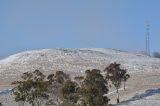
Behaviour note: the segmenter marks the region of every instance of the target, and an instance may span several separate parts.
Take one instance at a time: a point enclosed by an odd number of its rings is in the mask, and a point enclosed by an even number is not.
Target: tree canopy
[[[13,90],[13,94],[15,95],[15,101],[18,102],[22,102],[22,106],[25,102],[29,102],[33,106],[39,106],[41,104],[41,100],[44,99],[48,99],[47,88],[49,86],[48,81],[44,81],[45,75],[40,72],[39,70],[35,70],[34,72],[29,72],[23,73],[22,78],[24,80],[20,81],[16,81],[12,82],[12,85],[16,85],[15,86]]]

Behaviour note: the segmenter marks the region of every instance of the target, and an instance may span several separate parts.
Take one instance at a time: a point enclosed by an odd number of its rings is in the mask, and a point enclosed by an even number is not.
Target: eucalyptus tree
[[[81,99],[83,106],[108,106],[108,104],[109,100],[107,96],[103,96],[108,93],[108,88],[107,84],[108,85],[106,80],[105,80],[103,76],[100,72],[100,70],[96,69],[92,69],[94,70],[88,70],[84,73],[86,73],[86,75],[83,82],[82,81],[81,92],[80,90],[82,98]]]
[[[79,91],[80,89],[77,83],[73,81],[69,80],[66,80],[63,84],[61,91],[62,97],[63,95],[62,101],[63,101],[61,105],[59,106],[78,106],[78,101],[80,100],[80,96]]]
[[[13,85],[15,86],[13,90],[13,94],[15,97],[15,101],[17,102],[21,102],[22,104],[20,105],[24,105],[25,102],[27,102],[33,106],[40,106],[42,102],[40,101],[45,100],[46,100],[50,97],[49,96],[47,92],[47,89],[49,85],[49,82],[47,81],[45,81],[45,75],[38,70],[33,71],[35,72],[27,72],[23,73],[22,77],[21,75],[22,80],[20,81],[16,81],[12,82],[12,86]]]
[[[117,98],[117,103],[119,103],[119,89],[121,86],[123,80],[124,82],[124,90],[125,88],[125,83],[130,76],[131,75],[127,74],[127,71],[123,69],[120,68],[120,64],[118,64],[115,62],[116,63],[112,63],[107,67],[105,68],[104,72],[106,72],[106,75],[105,76],[107,81],[111,81],[115,88],[116,88]]]
[[[48,88],[48,92],[50,96],[50,97],[46,104],[47,106],[52,105],[50,106],[55,105],[57,105],[55,106],[62,104],[60,103],[64,101],[62,100],[63,98],[62,92],[61,92],[65,81],[70,80],[70,76],[62,71],[55,71],[57,72],[53,74],[49,74],[47,78],[49,80],[50,84],[50,86]]]

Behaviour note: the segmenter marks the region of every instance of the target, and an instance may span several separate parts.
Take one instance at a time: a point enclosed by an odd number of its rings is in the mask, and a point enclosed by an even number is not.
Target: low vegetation
[[[38,70],[36,70],[33,72],[29,72],[23,73],[21,81],[16,81],[12,82],[12,85],[14,85],[13,93],[15,97],[15,101],[19,103],[22,106],[27,102],[33,106],[42,106],[42,104],[46,106],[114,106],[110,104],[109,103],[110,99],[105,95],[109,92],[108,82],[112,82],[112,85],[116,87],[118,97],[117,99],[117,103],[119,103],[119,92],[118,90],[122,84],[123,81],[124,83],[124,90],[125,88],[125,83],[130,76],[128,75],[126,70],[120,68],[120,64],[114,63],[112,63],[104,70],[105,74],[104,76],[101,72],[103,71],[97,69],[87,70],[85,72],[85,76],[77,76],[73,79],[70,78],[70,76],[62,71],[58,71],[47,76],[47,77],[42,73]]]
[[[160,58],[160,52],[154,52],[153,55],[155,58]]]

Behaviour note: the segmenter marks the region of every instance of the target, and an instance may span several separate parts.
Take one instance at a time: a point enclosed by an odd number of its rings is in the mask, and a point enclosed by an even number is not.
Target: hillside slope
[[[127,69],[129,73],[139,72],[144,71],[157,71],[160,67],[160,59],[152,58],[139,53],[133,53],[125,52],[117,50],[110,49],[96,48],[90,49],[86,48],[80,49],[66,49],[59,48],[55,49],[48,49],[38,50],[28,51],[16,54],[9,57],[0,61],[0,78],[3,79],[12,78],[16,78],[22,74],[24,72],[31,71],[35,71],[33,70],[38,69],[46,74],[59,70],[60,70],[75,74],[84,73],[85,70],[90,69],[97,68],[103,70],[109,63],[116,62],[121,63],[123,68]]]
[[[69,72],[77,73],[81,72],[83,73],[86,69],[90,69],[95,68],[104,69],[109,63],[113,62],[117,62],[122,64],[122,67],[126,68],[130,72],[151,71],[155,71],[159,69],[160,67],[160,59],[153,58],[146,56],[142,54],[125,52],[109,49],[96,48],[94,49],[48,49],[38,50],[28,51],[16,54],[9,57],[0,61],[0,75],[3,76],[15,76],[24,72],[29,71],[34,71],[35,69],[39,69],[42,71],[46,72],[50,72],[56,70],[63,70]]]

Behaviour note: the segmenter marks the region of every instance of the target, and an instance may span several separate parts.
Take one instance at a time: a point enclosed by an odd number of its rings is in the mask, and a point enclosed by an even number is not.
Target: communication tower
[[[150,35],[149,30],[150,32],[150,26],[148,22],[146,24],[146,53],[149,57],[150,55]]]

